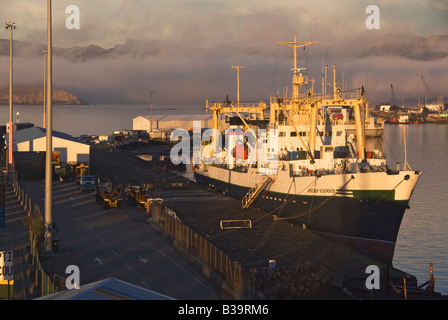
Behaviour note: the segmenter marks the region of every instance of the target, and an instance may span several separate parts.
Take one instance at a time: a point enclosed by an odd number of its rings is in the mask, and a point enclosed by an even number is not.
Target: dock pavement
[[[128,146],[128,151],[119,150],[109,151],[105,147],[92,148],[92,171],[97,175],[110,178],[117,183],[130,184],[151,184],[158,197],[163,199],[165,206],[174,211],[182,223],[193,229],[229,255],[234,261],[238,261],[247,271],[268,269],[270,261],[274,260],[278,269],[296,269],[300,266],[311,264],[329,275],[333,281],[306,298],[333,299],[355,298],[346,287],[350,287],[359,294],[358,297],[371,298],[374,293],[384,298],[389,294],[389,289],[379,292],[369,291],[365,289],[366,271],[368,266],[375,265],[382,271],[381,277],[385,275],[402,283],[404,277],[409,283],[416,282],[415,277],[407,273],[370,256],[365,255],[345,246],[326,239],[308,230],[303,229],[286,221],[276,221],[273,215],[257,208],[241,209],[241,202],[228,196],[217,193],[195,183],[184,177],[172,173],[167,170],[151,166],[148,162],[135,157],[140,152]],[[221,220],[251,220],[251,229],[221,230],[220,225]],[[152,147],[140,151],[144,153],[151,153]],[[393,293],[390,297],[395,299],[397,295]]]
[[[134,185],[151,184],[153,189],[169,208],[174,211],[184,224],[193,229],[229,255],[234,261],[238,261],[245,270],[266,270],[269,266],[269,262],[275,260],[278,269],[295,269],[306,264],[315,266],[333,279],[304,299],[335,299],[372,298],[374,293],[358,290],[361,295],[353,296],[353,292],[365,285],[367,265],[376,265],[383,271],[386,266],[382,262],[324,238],[284,221],[276,221],[272,215],[257,208],[241,209],[241,203],[235,199],[212,191],[183,177],[153,166],[149,163],[136,157],[135,153],[98,146],[91,149],[91,173],[117,183]],[[120,207],[106,210],[96,202],[94,192],[82,192],[74,182],[55,182],[53,186],[53,218],[59,229],[58,236],[60,243],[58,253],[43,258],[43,265],[49,272],[63,276],[68,265],[76,265],[80,268],[81,285],[110,277],[115,277],[177,299],[202,300],[216,300],[222,298],[220,288],[205,278],[201,270],[189,262],[164,238],[148,224],[148,215],[124,201]],[[25,228],[20,225],[21,206],[14,199],[12,191],[7,189],[7,228],[1,231],[4,238],[10,232],[15,234],[8,244],[9,248],[25,246],[28,238]],[[35,202],[43,208],[44,202],[44,184],[41,179],[22,180],[22,186]],[[248,229],[222,230],[219,226],[221,220],[250,220],[253,225]],[[388,270],[391,277],[413,279],[412,275],[392,267]],[[24,277],[22,290],[18,284],[16,299],[30,299],[25,295],[26,277]],[[403,297],[392,294],[391,299],[400,299]],[[383,295],[377,298],[391,298]]]

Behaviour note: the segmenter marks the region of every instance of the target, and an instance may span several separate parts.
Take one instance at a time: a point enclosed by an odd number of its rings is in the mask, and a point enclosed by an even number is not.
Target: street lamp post
[[[47,80],[46,97],[47,101],[46,108],[46,150],[45,173],[45,227],[45,254],[51,254],[52,250],[52,233],[51,229],[52,221],[52,19],[51,0],[47,0],[47,75]]]
[[[150,93],[150,132],[152,132],[152,108],[153,106],[152,101],[152,97],[154,93],[152,90]]]
[[[10,30],[10,79],[9,102],[9,132],[8,137],[9,135],[8,150],[8,180],[10,184],[12,184],[13,170],[13,111],[13,31],[16,27],[14,22],[5,22],[5,28]]]
[[[43,98],[43,128],[46,128],[46,89],[47,65],[47,50],[43,50],[44,56],[44,79]]]

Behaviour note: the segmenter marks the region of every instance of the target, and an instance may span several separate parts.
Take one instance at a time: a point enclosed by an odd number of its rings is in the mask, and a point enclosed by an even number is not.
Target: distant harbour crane
[[[430,89],[430,88],[427,83],[423,75],[423,74],[419,68],[417,71],[417,74],[420,78],[428,94],[430,99],[434,98],[433,97],[433,94]]]
[[[391,106],[395,106],[396,104],[395,96],[395,92],[392,84],[390,84],[391,90]]]

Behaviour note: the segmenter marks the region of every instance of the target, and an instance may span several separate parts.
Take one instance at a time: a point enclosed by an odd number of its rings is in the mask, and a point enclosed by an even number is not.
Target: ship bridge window
[[[293,136],[297,136],[297,132],[293,131],[291,133],[290,131],[290,136],[293,137]]]
[[[299,132],[299,135],[302,136],[306,136],[306,132]]]
[[[286,132],[280,132],[279,135],[281,137],[285,137],[286,136]]]
[[[342,131],[337,131],[336,134],[338,137],[341,136],[342,136]]]

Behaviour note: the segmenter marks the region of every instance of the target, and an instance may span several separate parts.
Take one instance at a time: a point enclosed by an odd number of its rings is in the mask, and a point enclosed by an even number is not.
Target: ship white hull
[[[370,254],[386,261],[392,261],[394,248],[402,218],[421,173],[412,171],[403,171],[394,174],[383,171],[375,172],[363,172],[338,174],[310,175],[299,176],[291,173],[287,166],[279,167],[286,169],[278,172],[255,199],[253,205],[273,214],[280,218],[323,234],[328,235],[355,247],[361,251]],[[246,172],[240,172],[222,167],[201,165],[195,171],[196,181],[218,191],[222,192],[241,200],[255,185],[260,186],[268,176],[257,173],[257,168],[251,168]]]

